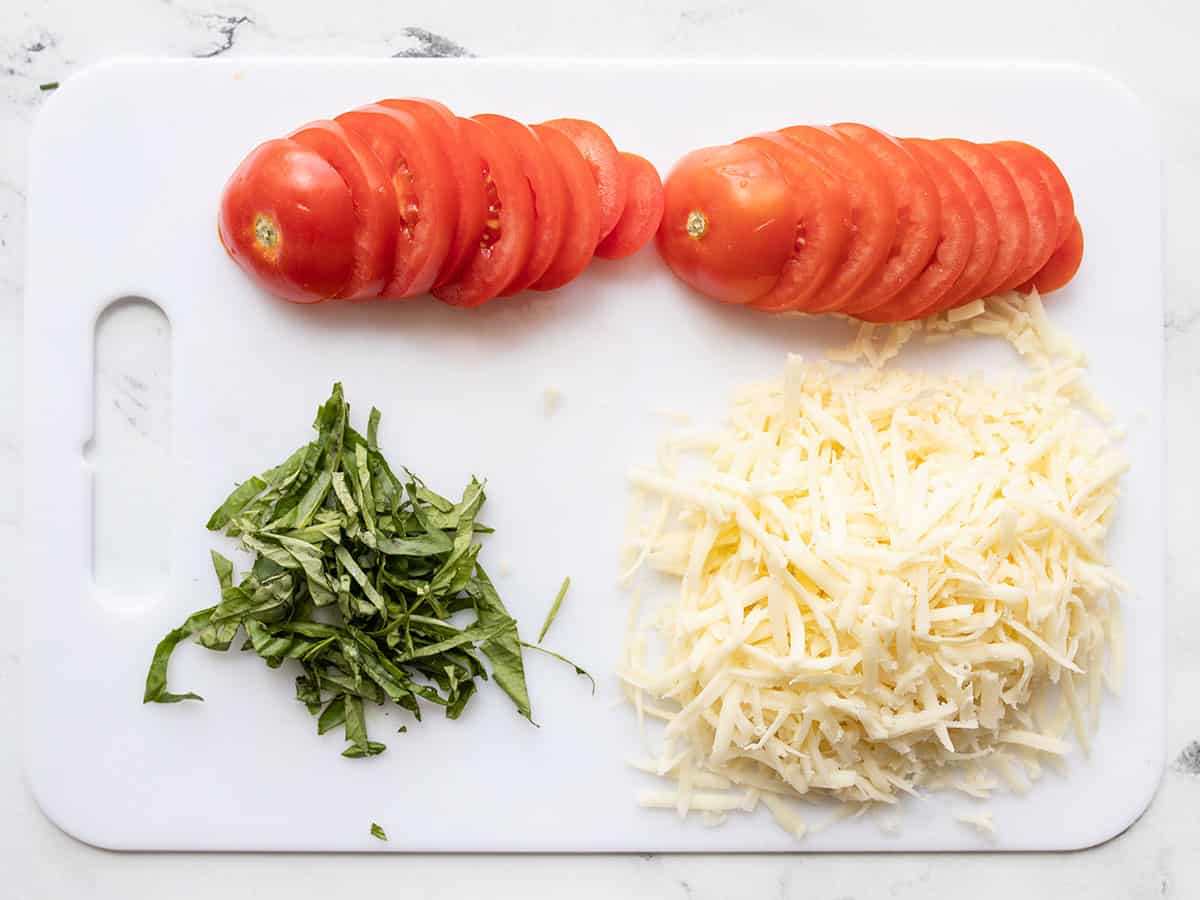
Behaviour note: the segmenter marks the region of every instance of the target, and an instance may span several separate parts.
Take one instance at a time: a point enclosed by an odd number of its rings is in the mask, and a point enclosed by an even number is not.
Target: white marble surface
[[[1192,408],[1200,385],[1200,271],[1195,271],[1191,206],[1200,202],[1200,96],[1195,89],[1200,10],[1181,2],[1010,2],[1001,6],[921,2],[894,3],[710,2],[695,4],[626,0],[601,4],[447,3],[426,8],[395,2],[287,0],[109,0],[94,2],[12,0],[0,6],[0,427],[0,468],[13,472],[24,449],[19,428],[20,331],[23,272],[27,135],[44,95],[38,84],[66,79],[89,62],[125,55],[475,55],[942,58],[1071,60],[1101,66],[1124,80],[1152,106],[1164,146],[1167,205],[1167,308],[1168,412],[1170,667],[1167,772],[1149,812],[1124,835],[1097,849],[1070,855],[475,857],[112,854],[79,844],[42,818],[21,778],[20,629],[0,629],[0,893],[16,898],[142,898],[346,896],[389,890],[433,898],[471,894],[592,897],[700,897],[925,898],[965,887],[978,897],[1200,897],[1200,706],[1193,693],[1200,677],[1200,572],[1193,564],[1194,499],[1200,483],[1190,462],[1200,450],[1200,431]],[[0,593],[14,625],[23,601],[9,581],[17,566],[18,493],[12,490],[0,504]]]

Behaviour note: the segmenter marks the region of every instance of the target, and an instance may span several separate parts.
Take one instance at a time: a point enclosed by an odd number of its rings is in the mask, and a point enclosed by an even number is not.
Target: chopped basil
[[[386,745],[368,739],[364,703],[394,702],[419,720],[425,703],[443,707],[448,718],[457,718],[488,673],[480,657],[490,661],[491,678],[512,700],[519,714],[532,721],[518,629],[480,563],[476,536],[491,530],[475,521],[485,500],[484,485],[472,477],[456,502],[436,493],[403,467],[398,476],[377,447],[379,412],[372,409],[366,438],[352,428],[341,385],[337,383],[313,423],[318,436],[279,465],[236,486],[208,520],[208,528],[237,539],[255,562],[236,584],[232,562],[214,551],[212,558],[220,592],[219,604],[193,614],[157,644],[146,679],[144,702],[172,703],[202,697],[167,692],[167,665],[176,645],[194,636],[207,649],[227,650],[241,630],[247,635],[241,649],[254,651],[273,669],[292,659],[301,672],[295,679],[295,696],[316,718],[319,735],[341,725],[347,742],[343,755],[352,758],[376,756]],[[567,589],[566,581],[542,631],[549,627]]]
[[[570,578],[566,576],[548,613],[537,638],[537,644],[541,643],[558,613],[562,603],[570,587]]]

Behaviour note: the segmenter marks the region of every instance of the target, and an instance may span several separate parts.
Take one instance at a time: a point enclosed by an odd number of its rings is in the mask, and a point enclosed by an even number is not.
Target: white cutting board
[[[1164,622],[1162,240],[1159,159],[1145,109],[1121,86],[1089,70],[1055,66],[434,60],[145,62],[104,64],[71,79],[47,103],[33,134],[26,336],[25,507],[27,762],[29,780],[45,813],[79,839],[112,848],[334,850],[766,850],[1051,849],[1089,846],[1122,831],[1145,809],[1161,774],[1165,723]],[[777,374],[788,351],[816,356],[849,336],[844,323],[779,319],[724,307],[687,294],[648,251],[620,265],[599,261],[569,289],[459,311],[435,303],[292,306],[260,294],[224,255],[215,236],[215,210],[223,180],[255,143],[382,96],[436,96],[464,114],[493,110],[530,121],[571,114],[600,121],[620,146],[646,155],[664,170],[686,150],[791,123],[860,120],[899,134],[1027,139],[1052,153],[1073,183],[1088,253],[1076,282],[1049,302],[1052,317],[1089,351],[1094,385],[1129,426],[1130,471],[1109,547],[1135,592],[1126,601],[1128,672],[1123,699],[1106,699],[1093,755],[1043,779],[1028,796],[995,800],[996,839],[987,841],[952,820],[973,802],[960,797],[905,802],[900,833],[888,836],[868,817],[792,842],[761,811],[715,828],[636,807],[634,794],[650,780],[622,763],[640,749],[631,713],[612,702],[627,599],[614,586],[630,463],[649,460],[663,407],[715,419],[734,384]],[[270,672],[252,655],[180,647],[170,671],[173,688],[200,691],[207,703],[142,706],[144,669],[158,637],[216,596],[207,551],[232,544],[201,526],[233,482],[273,464],[310,437],[307,423],[338,378],[362,421],[372,403],[383,409],[382,445],[441,491],[456,491],[472,472],[491,479],[484,519],[499,530],[482,554],[526,634],[535,630],[564,574],[573,587],[549,642],[599,675],[598,696],[556,662],[533,656],[528,672],[537,730],[490,684],[457,723],[431,712],[420,726],[395,735],[402,713],[370,720],[390,751],[375,760],[343,760],[340,735],[316,736],[314,721],[292,697],[292,673]],[[92,432],[93,323],[107,303],[132,294],[155,300],[170,319],[169,464],[138,487],[146,498],[169,497],[168,520],[135,518],[105,541],[164,549],[165,588],[137,598],[94,590],[91,565],[93,469],[82,451]],[[946,370],[1017,365],[1007,346],[967,341],[916,349],[901,361]],[[542,408],[545,388],[562,391],[562,409],[548,417]],[[386,846],[367,835],[373,820],[388,830]]]

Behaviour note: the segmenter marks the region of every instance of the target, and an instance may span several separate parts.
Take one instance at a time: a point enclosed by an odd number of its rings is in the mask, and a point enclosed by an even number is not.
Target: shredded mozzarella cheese
[[[624,578],[645,567],[675,579],[675,585],[647,622],[631,611],[627,647],[618,672],[639,719],[663,718],[664,746],[640,766],[671,785],[642,795],[644,805],[718,815],[755,810],[760,799],[781,826],[799,838],[807,828],[789,805],[798,798],[832,797],[852,805],[895,804],[902,793],[949,787],[986,799],[1000,780],[1019,792],[1070,750],[1068,728],[1084,749],[1096,722],[1101,685],[1117,688],[1121,658],[1117,595],[1125,587],[1104,556],[1103,547],[1126,462],[1081,384],[1083,355],[1048,325],[1038,299],[999,298],[972,304],[923,324],[928,334],[999,333],[1033,363],[1033,373],[990,381],[880,369],[921,326],[909,323],[889,331],[867,324],[843,359],[865,359],[877,367],[844,371],[789,356],[782,378],[738,390],[721,432],[664,439],[656,466],[634,470],[631,479],[642,515],[631,518]],[[982,815],[968,824],[990,831]]]
[[[977,813],[970,813],[966,812],[957,814],[955,817],[958,822],[972,828],[982,835],[988,836],[992,836],[995,830],[991,811],[984,811]]]

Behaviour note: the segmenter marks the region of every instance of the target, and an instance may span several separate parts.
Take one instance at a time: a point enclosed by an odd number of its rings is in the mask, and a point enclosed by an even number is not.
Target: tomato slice
[[[843,123],[832,126],[839,134],[858,143],[874,157],[882,169],[895,198],[897,225],[892,247],[883,265],[861,286],[858,294],[845,305],[843,311],[852,314],[862,313],[882,306],[913,280],[926,267],[934,253],[940,232],[940,207],[937,188],[920,163],[894,138],[867,126],[855,123]]]
[[[623,151],[619,154],[627,189],[626,202],[617,225],[600,243],[595,250],[595,255],[604,259],[616,260],[630,256],[637,252],[653,238],[661,222],[664,206],[664,191],[661,179],[654,165],[641,156]]]
[[[534,210],[533,215],[532,247],[526,264],[513,280],[501,291],[501,296],[509,296],[525,289],[542,277],[556,256],[564,234],[568,211],[566,187],[562,176],[550,155],[535,132],[526,125],[503,116],[488,114],[472,116],[505,140],[517,154],[523,174],[531,190]]]
[[[1055,251],[1039,272],[1028,282],[1016,289],[1027,294],[1035,287],[1041,295],[1052,292],[1066,285],[1074,277],[1082,261],[1084,250],[1084,240],[1080,224],[1076,218],[1066,239]]]
[[[565,118],[550,120],[542,124],[560,131],[573,141],[592,169],[600,201],[601,218],[597,244],[611,232],[619,220],[626,202],[627,189],[618,151],[610,136],[599,126],[587,120]]]
[[[975,298],[991,296],[1003,287],[1025,259],[1030,242],[1028,218],[1019,188],[1006,167],[985,147],[967,141],[955,139],[940,139],[938,143],[956,155],[973,171],[984,189],[995,212],[998,229],[997,252],[988,271],[973,291]]]
[[[397,201],[398,219],[393,270],[379,296],[396,300],[428,293],[447,255],[457,214],[457,191],[441,150],[412,114],[378,105],[370,105],[339,115],[335,121],[364,140],[389,174]]]
[[[444,104],[425,98],[382,99],[377,105],[406,112],[419,121],[440,147],[453,175],[453,182],[457,189],[457,215],[454,220],[452,240],[444,262],[434,282],[434,288],[444,284],[459,273],[478,248],[484,225],[488,203],[480,174],[483,168],[483,162],[460,133],[459,119]]]
[[[664,216],[658,235],[658,251],[675,275],[698,291],[726,303],[746,304],[766,294],[775,285],[794,248],[799,212],[798,200],[778,162],[749,143],[699,149],[683,157],[669,174],[665,184]]]
[[[1046,263],[1057,247],[1057,222],[1054,204],[1036,165],[1025,154],[1002,145],[989,145],[987,149],[1007,168],[1018,186],[1029,223],[1030,241],[1023,261],[1002,285],[1000,290],[1011,290],[1031,279]]]
[[[599,198],[590,166],[572,141],[559,131],[540,125],[533,125],[533,129],[550,155],[562,178],[567,195],[568,214],[560,245],[550,265],[540,278],[531,285],[532,289],[542,291],[551,290],[567,284],[579,275],[591,259],[596,244],[595,237],[599,228],[600,214]]]
[[[934,252],[923,270],[882,306],[859,314],[860,318],[870,322],[898,322],[919,318],[954,286],[971,256],[975,238],[974,214],[966,198],[950,173],[932,156],[926,153],[919,144],[905,140],[901,143],[929,176],[935,186],[940,206],[940,225]]]
[[[1059,168],[1049,156],[1041,150],[1031,145],[1016,141],[1005,141],[988,145],[994,148],[1003,148],[1010,152],[1022,155],[1037,169],[1044,185],[1049,192],[1054,206],[1057,228],[1056,247],[1061,246],[1069,237],[1077,224],[1075,216],[1073,195],[1068,183]]]
[[[799,216],[795,234],[793,251],[784,264],[779,279],[770,291],[749,304],[757,309],[773,312],[803,309],[824,285],[843,257],[850,234],[850,216],[848,196],[843,182],[821,159],[818,153],[776,132],[770,132],[743,139],[737,142],[752,146],[769,156],[780,166],[797,201]]]
[[[483,164],[481,176],[488,202],[484,229],[478,241],[476,252],[452,280],[433,289],[433,295],[444,302],[457,306],[478,306],[499,295],[524,267],[530,255],[533,231],[533,197],[517,154],[502,137],[483,124],[472,119],[459,119],[460,134],[473,152],[479,156]]]
[[[293,302],[312,303],[338,295],[354,274],[357,223],[350,189],[337,171],[317,152],[292,140],[271,140],[256,147],[235,170],[223,190],[218,219],[218,235],[229,256],[267,291]]]
[[[975,289],[989,270],[997,252],[999,238],[996,214],[980,181],[971,169],[955,154],[936,141],[907,138],[903,141],[911,149],[915,147],[930,158],[933,164],[951,177],[968,204],[973,218],[973,239],[970,253],[962,272],[951,287],[931,305],[917,313],[917,317],[932,315],[976,298]]]
[[[302,127],[287,137],[319,153],[338,173],[349,187],[354,206],[357,225],[356,233],[353,274],[336,297],[344,299],[360,299],[378,296],[390,277],[393,266],[398,218],[398,207],[390,176],[364,140],[333,121],[321,120]]]
[[[791,126],[778,132],[789,139],[821,153],[845,185],[849,203],[851,228],[844,256],[825,285],[804,307],[808,313],[839,311],[857,294],[862,284],[884,263],[891,248],[896,230],[896,201],[888,182],[874,158],[855,142],[840,136],[830,129],[807,126]]]

